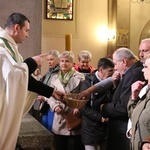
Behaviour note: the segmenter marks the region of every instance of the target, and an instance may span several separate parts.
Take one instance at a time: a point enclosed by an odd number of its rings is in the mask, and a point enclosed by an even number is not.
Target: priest
[[[22,118],[28,111],[32,105],[35,97],[35,92],[48,98],[51,96],[58,97],[55,99],[62,99],[63,93],[58,91],[54,91],[54,89],[36,80],[32,75],[36,68],[42,66],[42,59],[43,55],[36,56],[29,58],[24,61],[18,50],[18,44],[23,42],[29,35],[30,26],[30,22],[27,17],[20,13],[12,13],[8,18],[5,25],[4,29],[0,28],[0,86],[0,150],[14,150],[15,148],[18,135],[21,123]]]

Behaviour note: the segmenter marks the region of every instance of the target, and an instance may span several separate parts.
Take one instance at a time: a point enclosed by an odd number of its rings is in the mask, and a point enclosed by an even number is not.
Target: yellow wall
[[[137,56],[138,54],[138,50],[140,39],[141,41],[141,35],[144,28],[147,23],[150,19],[149,14],[150,4],[146,4],[145,1],[140,3],[134,3],[130,1],[132,0],[116,0],[118,1],[117,12],[118,12],[117,17],[117,24],[118,28],[123,27],[124,27],[129,30],[129,37],[130,35],[129,42],[129,47]],[[147,31],[147,35],[143,36],[142,35],[142,39],[145,38],[149,37],[147,36],[149,31]],[[149,26],[148,28],[150,29]]]
[[[61,52],[65,50],[65,34],[70,33],[73,35],[72,44],[72,49],[74,53],[76,58],[75,62],[77,62],[77,54],[82,50],[89,50],[92,54],[93,58],[91,63],[95,68],[99,58],[107,56],[107,40],[105,36],[107,35],[105,30],[107,27],[108,19],[107,4],[107,0],[93,0],[95,1],[87,0],[74,0],[75,4],[74,5],[74,17],[73,21],[63,21],[51,20],[45,19],[45,1],[42,1],[42,9],[43,7],[42,16],[42,53],[47,52],[53,49],[57,49]],[[130,42],[129,48],[138,56],[138,47],[141,34],[144,27],[149,20],[149,11],[150,5],[144,2],[139,4],[132,2],[128,0],[129,6],[124,13],[125,15],[129,14],[128,19],[129,17],[129,26]],[[45,60],[42,70],[43,74],[47,69],[47,65]],[[127,1],[125,0],[117,0],[120,4]],[[121,16],[122,22],[127,22]],[[98,38],[98,33],[99,35],[104,41]],[[100,28],[100,34],[98,31]],[[105,27],[105,29],[102,28]]]
[[[149,12],[150,8],[150,4],[146,4],[144,1],[143,3],[141,2],[140,4],[134,3],[131,2],[130,15],[130,47],[135,54],[138,55],[138,50],[140,38],[142,31],[144,28],[144,27],[146,24],[150,19]],[[145,38],[147,38],[146,36]]]
[[[129,0],[117,0],[118,2],[118,17],[117,19],[118,23],[118,27],[122,26],[128,29],[129,29],[129,37],[130,35],[129,42],[129,47],[137,56],[138,54],[138,50],[141,34],[145,26],[150,19],[149,14],[150,4],[146,4],[145,1],[140,3],[134,3]],[[148,33],[150,31],[147,31],[147,35]],[[147,36],[143,37],[146,38],[147,38]],[[129,28],[128,26],[129,24]]]
[[[45,19],[45,11],[46,13],[45,6],[45,1],[42,1],[43,14],[42,19],[42,53],[48,52],[49,51],[53,49],[57,49],[61,52],[65,50],[65,34],[70,32],[73,36],[72,41],[72,50],[74,53],[76,58],[75,62],[77,62],[77,54],[82,50],[89,50],[92,54],[92,60],[91,64],[95,67],[99,58],[104,57],[107,55],[107,45],[106,41],[103,41],[100,39],[98,37],[98,30],[103,30],[100,35],[99,36],[103,36],[102,32],[104,32],[103,27],[107,28],[107,21],[108,23],[107,16],[107,1],[103,0],[94,0],[94,4],[91,0],[75,0],[74,19],[75,20],[71,21],[53,20]],[[42,69],[42,73],[47,71],[47,66],[45,62]]]

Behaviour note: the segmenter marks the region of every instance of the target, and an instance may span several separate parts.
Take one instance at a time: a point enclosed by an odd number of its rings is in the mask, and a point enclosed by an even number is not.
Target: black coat
[[[82,118],[82,132],[81,130],[82,141],[85,145],[89,145],[98,144],[103,141],[105,140],[107,124],[101,122],[101,118],[102,116],[100,110],[100,105],[107,102],[108,100],[108,91],[105,91],[107,92],[101,94],[95,93],[92,96],[90,100],[85,107],[81,110]],[[82,91],[88,88],[94,84],[99,82],[99,81],[95,75],[95,72],[91,73],[93,74],[86,75],[85,80],[82,84],[81,87],[81,91]]]
[[[113,95],[111,103],[108,103],[103,106],[102,113],[103,117],[109,118],[109,135],[108,140],[110,140],[108,149],[113,149],[118,150],[122,149],[123,150],[128,150],[129,142],[130,141],[126,138],[126,134],[128,119],[127,105],[130,97],[131,95],[131,86],[134,82],[139,80],[144,81],[143,71],[142,73],[143,66],[142,63],[138,61],[127,70],[120,81]],[[113,145],[116,146],[114,145],[118,146],[114,148]],[[122,138],[119,136],[123,136]]]
[[[36,79],[31,76],[32,73],[36,70],[37,66],[36,62],[33,60],[35,59],[29,58],[24,61],[27,65],[29,70],[29,75],[28,86],[28,90],[39,94],[40,95],[42,95],[48,98],[52,95],[54,89],[51,87],[50,87],[47,85],[41,82],[36,80]]]

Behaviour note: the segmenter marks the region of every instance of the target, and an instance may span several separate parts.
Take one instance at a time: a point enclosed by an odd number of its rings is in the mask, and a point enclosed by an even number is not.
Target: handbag
[[[52,132],[53,120],[54,116],[54,112],[53,112],[49,109],[48,113],[47,114],[43,114],[42,119],[42,125],[44,125],[48,130]]]
[[[73,116],[72,114],[68,113],[64,115],[64,117],[66,121],[67,129],[70,131],[77,130],[77,129],[81,128],[82,118],[80,117]]]

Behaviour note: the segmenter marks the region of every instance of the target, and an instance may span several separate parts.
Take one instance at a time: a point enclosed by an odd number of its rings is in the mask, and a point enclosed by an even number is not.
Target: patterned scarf
[[[58,73],[58,77],[63,86],[66,87],[66,86],[75,72],[75,71],[72,67],[67,73],[63,74],[64,73],[60,70]]]

